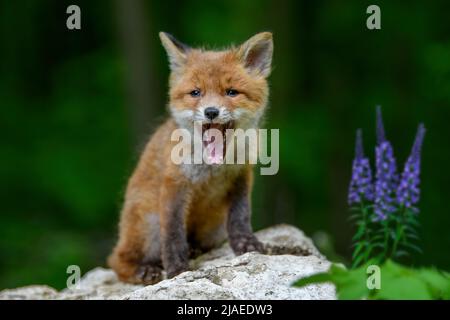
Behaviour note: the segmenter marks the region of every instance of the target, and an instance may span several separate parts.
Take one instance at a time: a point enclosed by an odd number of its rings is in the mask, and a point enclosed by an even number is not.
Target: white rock
[[[0,300],[15,300],[36,299],[56,299],[58,292],[54,289],[48,286],[42,285],[32,285],[15,289],[5,290],[0,292]]]
[[[191,262],[191,271],[185,272],[172,279],[164,280],[155,285],[147,286],[132,285],[119,282],[115,274],[112,270],[100,268],[93,269],[84,276],[76,289],[66,289],[60,292],[46,286],[31,286],[15,289],[0,291],[0,300],[5,299],[250,299],[336,299],[334,286],[330,284],[311,285],[301,289],[290,286],[294,281],[302,277],[327,270],[331,264],[317,250],[310,239],[305,236],[303,232],[294,227],[286,225],[279,225],[255,233],[257,237],[267,246],[268,252],[275,255],[265,255],[257,253],[249,253],[236,257],[233,253],[228,244],[203,255]]]

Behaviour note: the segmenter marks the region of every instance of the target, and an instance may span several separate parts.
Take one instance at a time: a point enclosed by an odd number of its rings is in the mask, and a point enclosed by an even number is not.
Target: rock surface
[[[305,236],[303,232],[294,227],[286,225],[279,225],[257,232],[256,235],[265,245],[269,255],[265,255],[257,253],[249,253],[236,257],[227,243],[222,246],[191,261],[191,271],[185,272],[174,278],[165,280],[155,285],[147,286],[131,285],[119,282],[112,270],[101,268],[93,269],[82,278],[76,289],[66,289],[59,292],[50,287],[38,285],[0,291],[0,300],[9,299],[169,299],[335,299],[335,287],[330,284],[311,285],[300,289],[291,287],[292,282],[299,278],[327,270],[331,264],[317,250],[310,239]]]

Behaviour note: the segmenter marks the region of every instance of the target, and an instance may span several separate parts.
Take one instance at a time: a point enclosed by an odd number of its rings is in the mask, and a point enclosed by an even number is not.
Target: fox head
[[[172,116],[181,128],[192,129],[195,123],[200,123],[208,128],[212,127],[223,131],[228,128],[241,128],[245,129],[256,127],[266,107],[268,98],[268,87],[267,78],[270,73],[273,48],[272,33],[266,32],[257,34],[239,46],[220,51],[214,51],[192,48],[182,43],[169,34],[161,32],[160,37],[169,59],[171,72],[169,83],[169,109]]]

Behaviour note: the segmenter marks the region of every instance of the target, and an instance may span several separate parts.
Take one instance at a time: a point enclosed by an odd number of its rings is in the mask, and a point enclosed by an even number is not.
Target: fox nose
[[[219,109],[215,107],[207,107],[204,111],[205,115],[209,120],[213,120],[215,118],[219,115]]]

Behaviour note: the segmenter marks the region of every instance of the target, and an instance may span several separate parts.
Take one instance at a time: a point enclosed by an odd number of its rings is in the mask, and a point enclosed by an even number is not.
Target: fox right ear
[[[186,59],[186,55],[190,48],[190,47],[184,44],[171,35],[165,32],[160,32],[159,34],[162,44],[166,51],[169,59],[170,65],[171,70],[173,71],[180,67],[185,63]]]
[[[272,33],[268,32],[264,32],[256,34],[239,47],[238,54],[247,69],[258,74],[262,75],[264,77],[268,77],[270,73],[271,69],[271,65],[273,50],[273,44]]]

